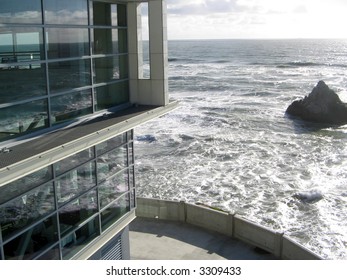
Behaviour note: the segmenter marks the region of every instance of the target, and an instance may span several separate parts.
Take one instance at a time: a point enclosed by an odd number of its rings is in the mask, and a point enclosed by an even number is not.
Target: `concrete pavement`
[[[129,225],[130,233],[130,251],[131,259],[138,260],[227,260],[274,260],[278,258],[264,251],[255,249],[254,247],[236,239],[224,235],[182,222],[175,222],[156,219],[138,217]]]

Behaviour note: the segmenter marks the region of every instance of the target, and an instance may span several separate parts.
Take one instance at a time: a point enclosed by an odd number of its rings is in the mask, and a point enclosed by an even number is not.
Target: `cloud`
[[[169,14],[176,15],[199,15],[219,13],[223,13],[234,12],[238,10],[237,0],[167,0],[167,9]]]

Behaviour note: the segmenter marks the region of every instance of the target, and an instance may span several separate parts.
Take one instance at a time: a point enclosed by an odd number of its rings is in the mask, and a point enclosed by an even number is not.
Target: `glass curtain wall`
[[[0,259],[69,259],[96,237],[100,235],[135,207],[133,136],[133,132],[129,131],[90,148],[82,151],[56,163],[26,176],[0,188]]]
[[[129,102],[128,83],[128,59],[126,6],[122,4],[113,4],[100,1],[76,0],[27,0],[1,1],[0,12],[0,142],[69,121],[98,111],[112,108]]]

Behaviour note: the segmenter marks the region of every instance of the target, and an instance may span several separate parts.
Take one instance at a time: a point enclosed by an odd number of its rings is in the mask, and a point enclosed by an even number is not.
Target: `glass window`
[[[23,259],[25,260],[34,258],[48,248],[54,244],[58,240],[57,231],[57,224],[56,217],[55,215],[48,218],[34,227],[28,230],[16,238],[9,242],[3,246],[4,249],[5,259],[9,260],[12,259],[18,260]]]
[[[88,114],[92,113],[92,97],[91,90],[76,92],[55,97],[51,97],[51,111],[53,116],[52,121],[53,124],[62,122],[77,118]]]
[[[18,0],[13,0],[9,1],[1,1],[0,18],[0,23],[27,23],[38,24],[42,23],[41,4],[41,0],[32,0],[28,1]]]
[[[63,238],[62,239],[61,244],[62,242],[62,251],[63,259],[69,259],[75,254],[78,252],[93,239],[100,234],[99,220],[98,216],[87,223],[83,226],[67,236]]]
[[[94,83],[103,83],[112,81],[120,79],[119,59],[118,55],[114,57],[109,57],[97,58],[93,60],[94,72],[95,74],[94,79]]]
[[[46,99],[42,100],[34,101],[23,104],[7,107],[0,109],[0,141],[5,140],[11,138],[43,128],[48,126],[47,105],[47,100]]]
[[[126,138],[126,134],[124,133],[122,134],[121,134],[108,140],[97,145],[96,146],[96,150],[98,155],[100,155],[113,149],[123,144],[127,141]]]
[[[50,249],[45,253],[38,258],[38,260],[59,260],[60,258],[60,253],[59,246],[57,245]]]
[[[69,170],[70,170],[84,163],[93,158],[94,158],[94,150],[93,148],[89,148],[60,161],[54,164],[54,167],[56,175],[57,176],[62,174]]]
[[[89,55],[89,41],[88,28],[47,28],[47,45],[48,59],[66,58],[73,57],[79,57]]]
[[[99,193],[100,207],[103,208],[115,200],[122,194],[128,191],[129,190],[128,181],[128,170],[124,170],[124,171],[109,179],[100,185],[98,189]]]
[[[29,192],[5,204],[0,206],[0,221],[3,239],[5,239],[14,233],[24,228],[55,209],[53,187],[52,183],[48,183]]]
[[[56,189],[58,201],[58,204],[61,205],[65,203],[75,197],[79,194],[91,188],[96,185],[95,172],[95,162],[90,162],[68,173],[56,180]]]
[[[98,2],[94,1],[93,4],[93,10],[92,14],[91,12],[93,25],[110,26],[117,26],[118,24],[117,8],[117,4],[113,4],[101,2]]]
[[[97,159],[97,166],[98,178],[99,182],[111,176],[119,171],[125,167],[126,167],[127,163],[127,151],[126,146],[122,146],[108,153],[101,156]]]
[[[120,198],[107,208],[101,213],[101,219],[102,229],[103,231],[109,227],[113,224],[125,214],[130,211],[129,197],[129,193],[125,195]]]
[[[70,90],[81,87],[91,85],[90,64],[90,60],[86,59],[82,60],[64,61],[59,62],[49,63],[49,75],[50,87],[51,93]]]
[[[46,182],[52,178],[52,170],[50,166],[48,166],[24,177],[6,185],[0,188],[0,205],[20,195],[25,193],[30,190]]]
[[[82,223],[97,212],[97,201],[96,190],[93,190],[73,201],[59,210],[59,220],[61,232],[61,236],[64,236],[76,228],[76,226]]]
[[[116,54],[120,52],[119,48],[118,35],[118,29],[102,28],[95,28],[94,31],[93,52],[95,54]]]
[[[104,86],[98,87],[96,89],[96,101],[95,99],[96,107],[96,111],[106,109],[122,104],[129,102],[128,81],[124,81],[122,82],[116,83]]]
[[[45,20],[47,24],[67,24],[84,25],[88,24],[87,0],[58,0],[60,1],[52,0],[45,0]]]

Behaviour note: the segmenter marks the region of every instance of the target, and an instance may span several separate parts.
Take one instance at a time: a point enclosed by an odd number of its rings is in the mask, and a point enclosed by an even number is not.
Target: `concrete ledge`
[[[299,244],[283,233],[272,230],[257,224],[237,215],[200,205],[189,204],[189,203],[155,199],[137,198],[137,205],[136,214],[138,217],[155,218],[163,220],[167,220],[185,222],[205,229],[214,231],[240,240],[269,252],[278,257],[284,259],[307,260],[317,260],[322,258],[310,250]]]
[[[202,206],[194,205],[190,204],[186,204],[186,222],[200,227],[218,232],[223,234],[227,236],[232,236],[233,229],[232,228],[232,215],[228,213],[219,211]]]
[[[281,254],[281,239],[283,234],[264,227],[256,224],[241,217],[235,214],[234,219],[234,228],[233,237],[237,238],[245,242],[253,245],[263,249],[279,257]]]
[[[295,241],[286,236],[283,236],[282,243],[282,253],[281,258],[287,260],[318,260],[322,258],[318,255],[308,250],[304,247]]]

